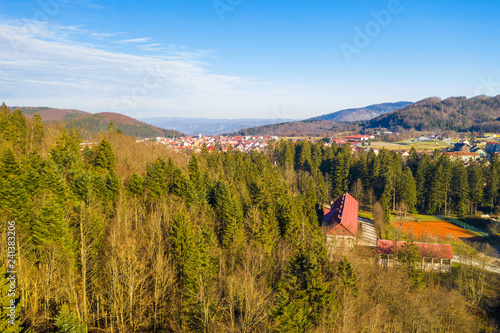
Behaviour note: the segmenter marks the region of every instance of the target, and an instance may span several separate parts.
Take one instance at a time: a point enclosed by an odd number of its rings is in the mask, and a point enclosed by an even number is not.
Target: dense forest
[[[500,95],[495,97],[478,96],[473,98],[468,99],[465,97],[454,97],[443,100],[436,98],[428,98],[397,111],[380,116],[371,120],[363,126],[373,128],[379,127],[390,128],[397,130],[408,129],[414,129],[422,131],[433,130],[471,131],[472,130],[478,131],[482,130],[487,131],[500,131]]]
[[[490,165],[474,163],[467,168],[438,153],[420,158],[414,149],[406,162],[397,154],[382,150],[379,154],[353,155],[349,147],[325,146],[321,143],[281,141],[267,153],[211,152],[203,148],[199,154],[174,153],[161,145],[141,143],[112,129],[95,136],[94,144],[82,145],[78,131],[43,123],[38,114],[27,120],[20,111],[11,112],[4,105],[0,110],[0,217],[2,228],[0,269],[7,272],[7,230],[14,220],[16,234],[17,308],[15,325],[8,325],[6,292],[11,288],[6,274],[0,285],[2,290],[1,331],[6,332],[334,332],[493,332],[497,328],[494,318],[499,302],[498,278],[472,266],[454,269],[452,274],[439,276],[416,271],[410,262],[393,269],[383,269],[376,264],[374,251],[367,249],[327,254],[318,220],[322,217],[322,205],[349,190],[367,208],[381,206],[386,218],[396,204],[412,212],[469,214],[483,205],[495,210],[499,194],[500,161],[495,159]]]

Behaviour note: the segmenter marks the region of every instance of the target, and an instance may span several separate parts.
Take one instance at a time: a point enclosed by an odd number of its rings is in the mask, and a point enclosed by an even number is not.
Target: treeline
[[[295,145],[283,140],[277,147],[275,158],[284,167],[291,167],[298,171],[324,175],[326,183],[330,184],[328,194],[330,198],[336,198],[348,190],[358,201],[370,208],[375,201],[380,201],[388,221],[391,211],[404,209],[408,212],[438,215],[456,214],[460,217],[477,213],[477,208],[481,206],[489,213],[495,211],[500,194],[500,159],[496,155],[490,162],[482,163],[475,161],[466,166],[461,160],[452,161],[449,156],[437,150],[431,155],[425,154],[421,157],[413,147],[405,162],[399,153],[383,149],[377,154],[371,149],[367,155],[362,153],[356,157],[351,151],[348,145],[341,147],[325,146],[320,142],[313,144],[304,140]]]
[[[377,117],[365,123],[364,126],[370,128],[375,128],[379,127],[401,129],[413,129],[421,131],[436,130],[461,132],[474,130],[477,131],[499,131],[500,127],[497,121],[500,116],[500,95],[495,97],[478,96],[473,98],[468,99],[465,97],[453,97],[442,101],[437,98],[428,98],[397,111]]]
[[[200,154],[188,155],[172,153],[160,145],[135,144],[135,139],[110,131],[97,138],[94,146],[82,146],[78,131],[44,126],[37,115],[27,122],[20,112],[1,107],[0,112],[0,170],[1,270],[6,271],[7,226],[9,221],[16,221],[17,318],[15,326],[7,325],[8,279],[2,279],[0,327],[4,332],[34,331],[39,332],[132,332],[136,331],[203,332],[303,332],[378,331],[403,332],[432,331],[473,332],[495,328],[485,311],[499,300],[491,282],[477,286],[479,269],[440,278],[418,274],[408,265],[391,270],[382,269],[371,259],[371,252],[337,253],[328,258],[319,224],[323,204],[352,187],[358,198],[367,202],[372,200],[406,202],[411,209],[443,209],[415,192],[404,190],[399,177],[408,185],[416,178],[437,187],[436,170],[444,170],[445,157],[417,159],[415,155],[405,164],[397,155],[387,152],[355,157],[348,147],[331,147],[303,142],[296,145],[283,141],[270,153],[210,152],[204,148]],[[414,180],[411,189],[420,189],[419,180]],[[469,171],[464,168],[466,181],[470,181]],[[472,200],[467,190],[465,204]],[[450,189],[451,202],[457,202]]]

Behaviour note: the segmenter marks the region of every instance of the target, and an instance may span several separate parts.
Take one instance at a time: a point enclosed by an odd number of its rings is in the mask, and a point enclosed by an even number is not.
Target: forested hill
[[[380,127],[398,129],[434,130],[437,129],[443,130],[466,131],[471,130],[500,131],[500,95],[493,97],[479,96],[468,99],[465,97],[453,97],[443,100],[436,98],[428,98],[394,112],[377,117],[365,123],[365,127],[375,128]]]
[[[330,136],[336,133],[349,131],[352,132],[357,132],[361,129],[358,125],[352,124],[348,124],[326,120],[305,120],[303,121],[299,121],[268,125],[244,129],[232,134],[239,135],[264,135],[289,136]]]
[[[243,135],[266,135],[289,136],[330,136],[334,133],[349,131],[353,132],[357,132],[362,128],[353,124],[345,124],[351,122],[356,122],[369,120],[380,115],[396,110],[400,109],[408,105],[412,104],[412,102],[398,102],[396,103],[387,103],[367,106],[363,108],[347,109],[301,121],[287,122],[262,126],[247,128],[239,131],[234,134]]]
[[[93,114],[85,111],[70,109],[62,109],[46,107],[10,107],[11,112],[18,108],[27,118],[31,118],[36,113],[41,117],[44,122],[63,121],[66,128],[75,127],[91,134],[107,130],[111,121],[116,129],[120,130],[123,134],[137,137],[176,136],[181,136],[185,134],[174,130],[162,129],[127,116],[116,113],[105,112]]]
[[[342,122],[349,122],[364,121],[372,119],[383,114],[384,114],[401,109],[409,105],[414,104],[411,102],[401,101],[394,103],[387,103],[372,105],[366,107],[360,108],[348,109],[312,118],[310,120],[328,120]]]

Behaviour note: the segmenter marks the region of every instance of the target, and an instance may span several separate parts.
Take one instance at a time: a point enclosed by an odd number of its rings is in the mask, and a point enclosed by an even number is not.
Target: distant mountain
[[[403,129],[430,130],[443,130],[466,131],[473,130],[478,131],[482,130],[496,132],[500,131],[500,95],[495,97],[479,96],[468,99],[465,97],[453,97],[443,100],[434,97],[425,99],[394,112],[382,115],[369,121],[364,124],[365,127],[374,128],[380,127],[391,128],[396,130]]]
[[[10,109],[19,109],[24,113],[26,117],[30,118],[37,112],[42,118],[46,122],[60,121],[64,122],[66,128],[70,128],[74,125],[75,127],[91,133],[97,133],[101,131],[106,131],[110,122],[112,122],[117,130],[120,129],[123,134],[131,136],[140,137],[173,136],[182,136],[184,134],[177,131],[162,129],[121,114],[106,112],[93,114],[85,111],[69,109],[61,109],[45,107],[14,107]]]
[[[349,109],[343,110],[328,114],[312,118],[310,120],[326,120],[342,122],[353,122],[364,121],[372,119],[383,114],[398,110],[403,108],[414,103],[411,102],[401,101],[394,103],[386,103],[367,106],[368,107]]]
[[[285,119],[219,119],[197,118],[165,117],[155,117],[151,118],[140,118],[141,121],[158,127],[181,131],[190,135],[197,135],[201,133],[203,135],[217,135],[225,133],[236,132],[245,128],[265,125],[285,122],[291,120]]]

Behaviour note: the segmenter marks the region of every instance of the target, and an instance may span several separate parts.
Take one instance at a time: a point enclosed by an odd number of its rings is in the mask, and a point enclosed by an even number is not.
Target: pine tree
[[[36,147],[40,147],[45,135],[45,131],[43,121],[41,117],[38,113],[35,113],[32,119],[32,144]]]
[[[301,246],[290,262],[285,274],[278,284],[277,291],[277,295],[271,312],[278,325],[275,332],[304,332],[313,329],[321,320],[324,311],[331,311],[335,304],[335,297],[332,287],[332,283],[328,281],[324,281],[321,272],[321,262],[324,258],[316,253],[313,249]]]
[[[133,173],[127,182],[126,186],[127,192],[129,195],[138,197],[142,195],[144,192],[144,181],[143,177],[136,173]]]
[[[428,199],[428,194],[429,186],[428,179],[430,160],[429,156],[425,153],[420,160],[417,169],[415,178],[416,182],[417,190],[417,202],[418,210],[425,211],[427,207]]]
[[[10,124],[11,128],[10,135],[10,140],[15,150],[24,153],[27,147],[28,131],[26,120],[24,116],[20,110],[15,110],[10,116]]]
[[[470,194],[470,200],[473,206],[474,211],[472,212],[477,215],[477,205],[481,203],[483,199],[483,188],[484,180],[483,173],[480,167],[477,162],[473,162],[468,168],[468,175]]]
[[[57,333],[58,332],[65,333],[87,333],[87,328],[85,324],[81,322],[75,313],[69,309],[68,305],[63,305],[60,310],[59,314],[55,317],[54,324],[58,329]]]
[[[112,173],[116,172],[116,158],[113,151],[112,147],[108,140],[104,137],[96,148],[94,154],[95,154],[94,165],[97,170],[106,170]]]
[[[347,161],[347,158],[340,150],[334,157],[332,161],[332,188],[333,186],[332,197],[337,198],[344,193],[348,191],[349,171],[349,165]]]
[[[15,176],[20,176],[20,167],[15,154],[11,147],[7,147],[3,149],[2,154],[0,158],[0,177],[6,178],[10,175]]]
[[[420,158],[417,151],[416,151],[415,147],[411,147],[410,151],[406,164],[410,169],[411,170],[413,175],[415,175],[419,164],[419,160]]]
[[[405,203],[409,210],[412,214],[416,214],[417,193],[416,184],[415,180],[409,167],[406,167],[403,172],[403,177],[400,183],[402,184],[401,189],[401,201]]]
[[[485,196],[487,201],[490,203],[491,207],[491,214],[492,212],[493,214],[494,210],[495,203],[498,197],[499,181],[499,179],[496,166],[492,163],[488,169],[487,170],[487,183],[485,191]]]
[[[459,217],[466,215],[468,210],[469,194],[469,190],[468,175],[467,171],[465,167],[461,161],[454,162],[453,168],[451,184],[452,199],[456,210]]]
[[[154,198],[159,199],[163,197],[168,193],[169,189],[169,184],[168,180],[173,167],[169,162],[168,166],[162,158],[158,157],[152,165],[148,164],[146,168],[147,170],[145,180],[145,184],[147,189],[150,196]]]
[[[79,135],[77,131],[73,129],[68,133],[66,129],[62,129],[55,146],[51,148],[50,154],[52,159],[61,167],[67,169],[71,169],[80,162],[80,154]]]
[[[339,281],[339,285],[341,286],[342,293],[344,297],[349,294],[355,297],[358,295],[358,281],[357,276],[350,261],[344,256],[343,260],[338,263],[337,270],[337,276]]]

